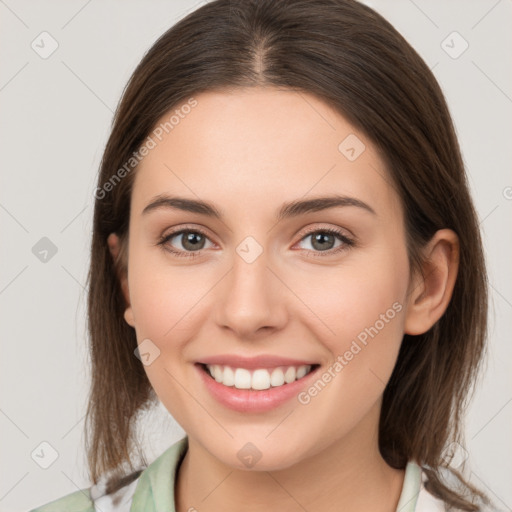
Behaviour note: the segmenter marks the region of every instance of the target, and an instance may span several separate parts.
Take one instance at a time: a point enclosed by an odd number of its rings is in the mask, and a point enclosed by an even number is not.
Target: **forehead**
[[[308,195],[336,193],[354,196],[371,204],[377,210],[396,208],[398,201],[392,182],[376,149],[369,139],[357,130],[340,114],[313,94],[269,87],[204,92],[176,106],[159,120],[151,136],[156,145],[143,159],[137,168],[132,198],[133,206],[141,212],[149,198],[162,193],[179,193],[191,197],[196,196],[224,204],[233,203],[234,199],[252,207],[291,200]]]

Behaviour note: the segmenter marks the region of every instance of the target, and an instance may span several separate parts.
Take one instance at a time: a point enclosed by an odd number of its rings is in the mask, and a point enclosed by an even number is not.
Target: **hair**
[[[443,316],[424,335],[404,335],[394,370],[385,389],[379,425],[379,449],[388,465],[402,470],[410,459],[418,462],[427,476],[426,489],[449,505],[467,511],[479,511],[478,498],[489,504],[488,497],[464,479],[463,474],[453,470],[463,487],[456,491],[444,482],[441,473],[450,465],[444,452],[449,443],[464,445],[463,418],[486,352],[487,316],[487,277],[478,222],[470,194],[458,140],[443,93],[428,65],[389,22],[370,8],[353,0],[214,0],[181,19],[154,43],[132,74],[115,114],[101,164],[95,203],[89,276],[88,319],[92,373],[85,429],[90,477],[95,484],[103,474],[112,474],[108,488],[111,492],[122,485],[121,467],[126,464],[133,468],[134,450],[146,466],[141,446],[134,433],[138,416],[157,400],[140,360],[133,355],[137,345],[135,330],[124,321],[125,302],[119,278],[126,269],[131,192],[136,166],[112,184],[113,174],[134,156],[159,120],[175,106],[201,92],[263,86],[313,94],[335,109],[376,146],[400,198],[405,216],[406,245],[411,269],[422,270],[422,249],[439,229],[450,228],[458,235],[460,264],[452,298]],[[114,262],[108,248],[107,236],[115,232],[121,239],[121,254]]]

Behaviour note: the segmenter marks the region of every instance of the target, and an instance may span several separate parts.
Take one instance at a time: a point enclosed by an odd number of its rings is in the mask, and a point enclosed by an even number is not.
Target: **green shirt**
[[[175,505],[174,492],[177,469],[184,457],[188,448],[188,437],[186,436],[169,448],[144,470],[132,484],[131,496],[124,498],[131,500],[124,507],[131,512],[175,512]],[[422,470],[415,462],[410,461],[406,467],[403,485],[396,512],[431,512],[444,511],[443,502],[435,498],[424,489],[422,482]],[[30,512],[97,512],[91,497],[91,488],[86,488],[65,496],[33,510]],[[109,512],[117,509],[98,504],[98,510]]]

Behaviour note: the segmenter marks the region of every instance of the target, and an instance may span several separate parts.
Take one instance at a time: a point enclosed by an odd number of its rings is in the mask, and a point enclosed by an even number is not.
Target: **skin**
[[[378,424],[384,388],[392,373],[404,333],[421,334],[440,318],[449,303],[458,267],[458,240],[452,230],[440,230],[425,248],[425,278],[410,273],[405,243],[404,212],[387,170],[371,142],[335,111],[313,95],[261,86],[253,89],[203,93],[196,96],[197,106],[144,158],[136,172],[131,203],[127,272],[120,276],[126,300],[125,320],[135,329],[139,344],[148,337],[161,353],[145,370],[159,398],[189,437],[189,449],[179,470],[175,488],[176,510],[227,511],[321,511],[395,511],[402,488],[405,471],[390,468],[378,449]],[[259,414],[234,412],[215,401],[205,388],[194,365],[200,358],[229,352],[249,356],[268,354],[318,361],[323,374],[365,328],[372,326],[397,301],[403,308],[306,406],[293,399],[271,411]],[[365,201],[376,213],[354,206],[336,207],[276,222],[275,215],[284,202],[330,195],[334,192]],[[177,257],[157,243],[163,235],[182,228],[203,228],[207,235],[199,257]],[[166,207],[141,213],[154,197],[163,193],[209,201],[223,214],[222,220]],[[310,228],[338,228],[356,244],[333,254],[342,241],[328,237],[324,252],[305,231]],[[355,134],[367,147],[355,161],[349,161],[337,147],[350,134]],[[264,249],[252,264],[240,257],[235,248],[249,235]],[[236,455],[247,442],[254,444],[263,457],[250,469]],[[193,251],[182,236],[176,236],[165,245],[185,253]],[[112,233],[107,241],[114,259],[119,256],[119,238]]]

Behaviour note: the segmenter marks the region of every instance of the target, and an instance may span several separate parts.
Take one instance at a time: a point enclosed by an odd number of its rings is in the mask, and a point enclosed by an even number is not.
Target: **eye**
[[[302,241],[310,239],[310,245],[313,249],[306,248],[307,252],[312,252],[319,256],[324,256],[320,253],[326,253],[326,255],[331,255],[347,249],[356,244],[354,241],[346,236],[342,231],[334,228],[328,228],[320,229],[311,230],[311,231],[304,236],[301,240]],[[338,245],[335,244],[338,240]]]
[[[168,251],[179,257],[198,257],[202,250],[210,248],[214,245],[203,231],[199,229],[183,228],[163,236],[158,243]],[[354,240],[350,239],[340,230],[332,228],[317,229],[309,231],[301,240],[301,242],[309,238],[312,249],[305,247],[306,251],[316,256],[328,256],[346,250],[355,245]]]
[[[168,250],[178,256],[190,257],[194,257],[198,255],[197,253],[212,246],[213,245],[205,233],[198,229],[181,229],[181,230],[170,233],[161,238],[158,244],[164,246]],[[207,241],[211,244],[210,246],[206,245]],[[176,249],[176,243],[179,247]]]

